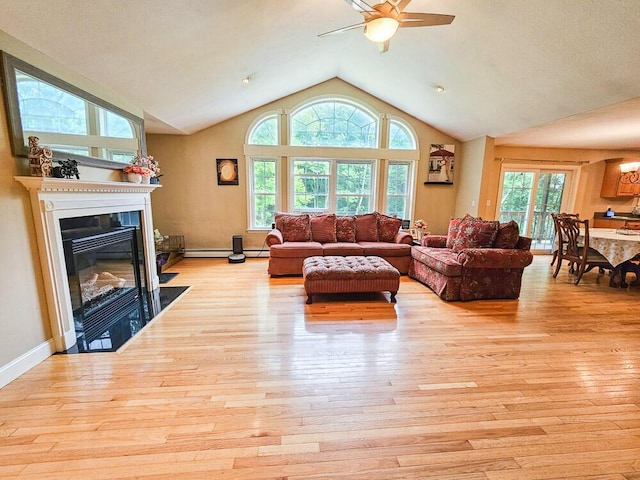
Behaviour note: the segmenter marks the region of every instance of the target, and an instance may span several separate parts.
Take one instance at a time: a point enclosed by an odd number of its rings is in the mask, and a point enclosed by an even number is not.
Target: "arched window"
[[[304,106],[291,115],[291,144],[295,146],[323,146],[361,148],[376,148],[378,144],[378,120],[376,116],[355,103],[337,99],[324,99]]]
[[[254,229],[268,229],[273,224],[276,210],[311,213],[333,212],[339,215],[363,214],[375,210],[404,219],[412,218],[413,198],[419,152],[416,133],[410,124],[403,119],[382,114],[355,99],[336,97],[312,98],[288,112],[284,110],[266,112],[256,118],[248,130],[245,148],[249,181],[249,228]],[[282,116],[288,116],[288,122],[281,122]]]
[[[405,149],[409,150],[416,149],[416,141],[415,136],[409,126],[397,119],[391,119],[389,123],[389,148],[396,149]]]
[[[278,145],[278,115],[274,113],[266,116],[257,122],[249,134],[248,143],[255,145]]]

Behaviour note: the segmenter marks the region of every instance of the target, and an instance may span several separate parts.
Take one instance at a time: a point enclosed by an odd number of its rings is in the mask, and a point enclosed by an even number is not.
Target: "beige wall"
[[[459,142],[397,109],[339,79],[333,79],[206,129],[192,136],[147,135],[148,152],[161,162],[163,187],[152,195],[155,226],[164,234],[185,234],[186,249],[205,250],[230,250],[232,235],[243,235],[245,250],[261,250],[267,232],[248,232],[246,164],[243,149],[247,132],[254,120],[264,112],[280,109],[289,110],[311,98],[326,95],[338,95],[356,98],[381,113],[391,114],[402,118],[412,125],[417,134],[421,156],[418,164],[414,218],[423,218],[429,222],[429,228],[444,229],[454,211],[457,186],[423,185],[427,177],[429,146],[433,143],[455,144],[459,149]],[[215,158],[238,158],[240,186],[218,186],[215,171]]]
[[[486,138],[482,137],[463,144],[461,150],[461,159],[462,166],[456,173],[458,174],[459,188],[456,200],[455,217],[461,217],[468,213],[474,216],[478,216],[482,175],[484,168],[484,161],[486,149]],[[444,233],[443,230],[437,233]]]
[[[35,349],[40,348],[52,337],[45,299],[43,292],[44,288],[30,200],[27,190],[14,180],[13,176],[29,174],[27,158],[15,158],[11,152],[4,100],[0,100],[0,224],[2,231],[0,246],[0,341],[0,386],[8,374],[2,375],[19,359]],[[0,31],[0,49],[9,53],[111,102],[141,117],[142,111],[76,74],[67,70],[41,54]],[[99,180],[104,179],[121,180],[119,171],[103,169],[79,167],[81,178]]]

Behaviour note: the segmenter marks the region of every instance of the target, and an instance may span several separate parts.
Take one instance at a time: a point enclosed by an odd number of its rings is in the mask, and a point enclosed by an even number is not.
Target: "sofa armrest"
[[[273,245],[280,244],[284,243],[283,236],[281,231],[277,229],[272,229],[268,234],[265,240],[266,245],[269,247]]]
[[[413,238],[411,234],[407,232],[399,231],[396,234],[394,239],[394,243],[399,244],[407,244],[411,245],[413,241]]]
[[[439,248],[445,248],[446,244],[447,236],[445,235],[426,235],[422,237],[421,242],[422,246]]]
[[[494,268],[498,269],[505,268],[523,268],[531,264],[533,259],[533,254],[529,251],[517,249],[476,248],[469,248],[461,251],[458,256],[458,262],[465,268]]]

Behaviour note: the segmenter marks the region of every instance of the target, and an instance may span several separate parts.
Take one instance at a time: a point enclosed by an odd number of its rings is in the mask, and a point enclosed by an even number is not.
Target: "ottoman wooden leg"
[[[392,293],[391,291],[390,303],[396,303],[396,297],[397,291],[393,291]]]
[[[306,304],[312,304],[312,296],[313,295],[309,294],[307,296]]]

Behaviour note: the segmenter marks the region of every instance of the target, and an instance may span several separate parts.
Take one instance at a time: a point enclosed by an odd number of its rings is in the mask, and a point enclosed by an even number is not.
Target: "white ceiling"
[[[279,98],[336,76],[464,142],[485,135],[496,137],[496,144],[609,149],[640,149],[640,0],[413,0],[406,11],[454,14],[456,20],[449,26],[400,29],[391,42],[390,51],[381,55],[359,30],[318,39],[317,34],[362,21],[361,15],[341,0],[0,0],[0,29],[40,51],[69,68],[131,100],[144,109],[148,133],[192,133]],[[253,80],[246,86],[240,80],[248,75]],[[435,85],[445,86],[445,92],[436,93]]]

